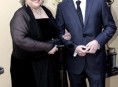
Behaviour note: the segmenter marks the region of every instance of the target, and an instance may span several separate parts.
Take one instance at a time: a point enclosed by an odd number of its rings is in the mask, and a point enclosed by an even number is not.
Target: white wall
[[[12,47],[11,42],[11,37],[9,31],[10,31],[9,26],[9,22],[14,12],[20,5],[19,5],[17,0],[3,0],[0,4],[0,66],[4,67],[5,71],[5,73],[0,75],[0,87],[11,87],[10,78],[9,68],[10,66],[10,55],[12,50],[11,47],[12,49],[11,45]]]
[[[16,10],[20,7],[19,0],[3,0],[0,4],[1,8],[0,6],[0,66],[4,67],[5,71],[3,75],[2,73],[0,76],[0,87],[11,87],[11,86],[10,71],[9,73],[10,69],[10,57],[12,50],[12,45],[10,33],[9,24],[10,20],[13,15],[15,11]],[[117,8],[118,10],[117,3],[118,5],[118,0],[115,0],[115,2],[112,6],[112,9],[113,15],[117,25],[118,27],[118,12]],[[117,84],[118,76],[114,76],[116,77],[112,77],[111,79],[107,79],[107,84],[108,86],[106,87],[118,87],[118,82]],[[54,15],[55,15],[56,7],[57,4],[55,4],[54,0],[44,0],[46,1],[45,5],[50,8]],[[117,47],[118,41],[118,36],[117,38],[118,33],[116,33],[116,35],[114,37],[109,43],[111,47],[115,47],[118,54],[118,45]],[[118,58],[117,60],[117,66],[118,64]]]

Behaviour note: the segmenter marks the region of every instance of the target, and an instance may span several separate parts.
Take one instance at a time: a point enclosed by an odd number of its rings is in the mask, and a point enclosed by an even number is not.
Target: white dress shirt
[[[80,6],[82,12],[83,20],[83,24],[85,21],[85,17],[86,5],[86,0],[79,0],[81,1]],[[76,1],[79,1],[77,0],[73,0],[75,8],[77,9],[77,6]],[[75,58],[77,54],[75,51],[73,55]]]
[[[85,16],[86,6],[86,0],[79,0],[81,1],[80,6],[82,12],[83,20],[83,24],[85,20]],[[77,10],[77,6],[76,1],[79,1],[77,0],[73,0],[75,7]]]

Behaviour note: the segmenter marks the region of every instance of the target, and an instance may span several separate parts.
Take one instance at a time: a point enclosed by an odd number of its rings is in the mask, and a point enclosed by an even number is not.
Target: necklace
[[[34,9],[32,9],[33,13],[36,15],[42,15],[43,10],[41,6],[40,8],[36,10]]]

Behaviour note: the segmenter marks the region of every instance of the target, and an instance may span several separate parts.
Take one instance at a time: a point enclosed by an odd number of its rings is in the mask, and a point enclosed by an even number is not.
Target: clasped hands
[[[90,41],[88,44],[84,46],[85,45],[80,45],[76,47],[75,52],[77,54],[80,56],[84,56],[88,53],[92,54],[96,53],[96,51],[100,48],[99,45],[98,41],[96,40],[92,40],[94,41]]]

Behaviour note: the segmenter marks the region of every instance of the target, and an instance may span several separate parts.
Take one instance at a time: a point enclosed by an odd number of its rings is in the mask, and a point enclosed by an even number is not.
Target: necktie
[[[80,6],[81,1],[79,0],[76,1],[77,7],[77,11],[80,21],[83,27],[83,18]]]

